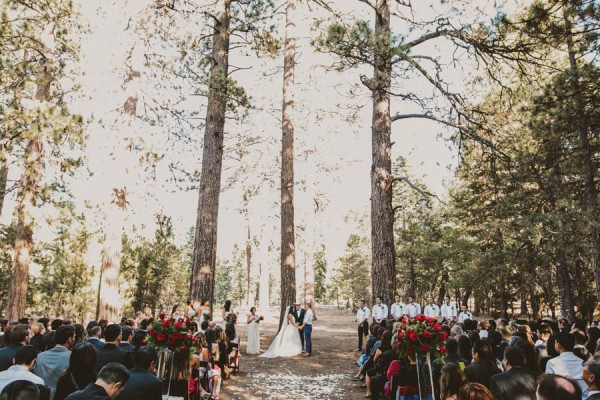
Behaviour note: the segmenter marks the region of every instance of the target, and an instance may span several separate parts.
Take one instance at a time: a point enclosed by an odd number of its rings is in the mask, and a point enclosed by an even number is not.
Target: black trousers
[[[303,329],[299,329],[300,336],[301,340],[302,349],[304,352],[305,346],[304,330]]]
[[[358,349],[362,350],[363,346],[363,337],[367,336],[369,332],[368,329],[368,322],[366,319],[362,324],[358,325]]]

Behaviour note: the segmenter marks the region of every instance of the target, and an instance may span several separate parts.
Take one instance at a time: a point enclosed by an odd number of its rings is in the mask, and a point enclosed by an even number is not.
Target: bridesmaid
[[[256,307],[252,307],[250,310],[250,314],[247,315],[248,332],[247,347],[246,354],[260,354],[260,340],[259,321],[263,318],[256,315]]]

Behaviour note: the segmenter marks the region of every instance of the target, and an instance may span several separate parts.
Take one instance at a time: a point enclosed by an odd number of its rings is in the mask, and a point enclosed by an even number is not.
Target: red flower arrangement
[[[427,317],[423,315],[418,315],[411,321],[404,317],[401,321],[396,338],[397,347],[400,357],[403,358],[409,355],[423,354],[435,352],[445,354],[445,348],[444,344],[448,337],[448,333],[441,332],[442,328],[434,318]]]
[[[153,322],[151,328],[148,332],[148,337],[147,342],[149,346],[162,350],[167,349],[175,352],[190,353],[194,348],[194,338],[188,326],[192,323],[189,319],[182,319],[166,318],[165,313],[160,313],[158,321]]]

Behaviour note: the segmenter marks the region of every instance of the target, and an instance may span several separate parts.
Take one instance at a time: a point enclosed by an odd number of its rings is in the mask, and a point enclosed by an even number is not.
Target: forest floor
[[[353,315],[347,311],[325,306],[316,309],[317,320],[313,326],[313,354],[309,357],[277,358],[271,359],[259,358],[255,355],[246,355],[246,331],[245,316],[240,314],[236,328],[241,340],[240,346],[241,352],[240,373],[223,382],[220,399],[227,400],[285,399],[292,400],[351,399],[363,399],[366,392],[355,382],[351,381],[351,377],[358,370],[354,363],[358,357],[357,349],[357,335]],[[277,327],[274,323],[261,323],[261,352],[266,351],[276,333]]]

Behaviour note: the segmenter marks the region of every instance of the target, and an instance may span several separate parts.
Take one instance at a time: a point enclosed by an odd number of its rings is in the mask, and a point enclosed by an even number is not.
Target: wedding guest
[[[537,384],[536,396],[537,400],[554,400],[558,399],[563,400],[577,400],[586,399],[585,395],[582,398],[582,391],[578,382],[571,378],[559,375],[546,373],[541,375],[538,379]]]
[[[494,400],[493,396],[490,392],[485,386],[478,383],[467,383],[459,389],[458,396],[458,400]]]
[[[415,302],[414,295],[413,297],[412,295],[408,297],[408,301],[405,307],[405,313],[409,318],[414,319],[417,315],[421,313],[421,308],[419,304]]]
[[[560,333],[555,336],[555,348],[559,355],[560,356],[550,359],[546,365],[545,373],[550,374],[556,374],[571,378],[577,381],[584,395],[584,398],[587,398],[587,387],[584,382],[582,376],[583,371],[582,360],[573,353],[575,342],[573,335],[566,333]]]
[[[191,320],[192,319],[196,316],[198,315],[198,304],[193,301],[192,299],[188,299],[186,305],[186,307],[184,311],[184,315]]]
[[[211,320],[210,303],[208,300],[203,300],[201,303],[201,307],[200,312],[201,322],[205,320]]]
[[[131,343],[132,344],[134,348],[133,352],[138,351],[136,350],[143,346],[147,343],[146,339],[148,334],[145,330],[137,330],[133,335]]]
[[[129,371],[130,376],[122,392],[115,398],[119,400],[162,400],[162,383],[161,379],[157,378],[155,374],[158,357],[156,350],[151,347],[143,346],[134,354],[134,368]]]
[[[453,363],[449,363],[444,365],[440,373],[439,386],[440,400],[457,400],[459,389],[467,383],[466,377],[460,367]]]
[[[256,307],[251,307],[250,312],[247,317],[247,323],[248,327],[247,332],[248,336],[247,341],[247,347],[246,354],[260,354],[260,336],[259,323],[262,317],[259,317],[256,313]]]
[[[229,361],[228,357],[227,346],[227,337],[225,331],[220,331],[218,335],[217,343],[218,349],[218,359],[215,359],[215,362],[219,367],[221,371],[225,371],[225,366],[228,365],[228,361]]]
[[[102,348],[105,344],[106,343],[100,340],[102,333],[102,328],[98,325],[92,325],[92,326],[88,328],[88,337],[87,342],[91,343],[97,349],[98,349]]]
[[[74,324],[73,326],[75,330],[75,342],[78,343],[86,340],[87,338],[87,332],[83,326],[84,325],[78,324]]]
[[[118,363],[128,368],[131,367],[130,353],[119,348],[119,344],[122,336],[121,330],[121,326],[117,324],[112,324],[107,326],[104,332],[105,340],[106,342],[104,346],[98,350],[98,352],[95,366],[96,371],[100,371],[102,367],[110,363]]]
[[[600,356],[596,355],[591,358],[586,362],[584,366],[582,375],[583,379],[587,386],[589,394],[588,400],[600,400]]]
[[[441,306],[440,311],[441,316],[443,321],[455,321],[457,317],[457,312],[456,307],[450,302],[450,298],[451,297],[447,296],[444,299],[444,304]]]
[[[358,327],[358,346],[357,351],[362,351],[363,337],[367,336],[369,332],[368,320],[370,313],[369,309],[365,305],[365,300],[360,300],[358,308],[355,321]],[[395,310],[395,303],[392,307],[393,313]],[[395,296],[398,298],[400,296]]]
[[[63,325],[56,330],[55,335],[55,339],[56,345],[51,349],[39,354],[34,371],[36,375],[43,379],[46,386],[50,388],[52,398],[56,390],[56,386],[60,375],[69,367],[70,354],[70,349],[75,342],[75,327]]]
[[[179,305],[177,304],[175,304],[172,308],[172,310],[170,314],[170,318],[174,319],[178,319],[183,317],[183,315]]]
[[[7,346],[0,349],[0,371],[4,371],[13,365],[13,360],[15,357],[16,352],[19,348],[28,344],[29,340],[29,329],[28,325],[18,324],[11,327],[10,328],[7,333]]]
[[[467,305],[463,305],[462,308],[462,310],[458,317],[458,321],[459,323],[463,323],[466,319],[472,319],[472,313],[468,311],[468,307]]]
[[[590,353],[592,355],[596,353],[596,351],[597,343],[600,338],[600,328],[596,327],[590,327],[587,332],[588,338],[587,342],[586,343],[586,347]]]
[[[50,324],[51,330],[49,331],[44,335],[43,342],[45,346],[45,350],[48,350],[54,347],[56,343],[55,342],[55,333],[58,328],[58,327],[63,325],[63,320],[61,319],[54,319]]]
[[[38,385],[26,380],[17,380],[7,384],[0,393],[0,399],[5,400],[50,400],[50,395],[48,390],[41,385]]]
[[[14,364],[5,371],[0,372],[0,392],[6,386],[12,382],[20,380],[26,380],[35,384],[44,385],[43,379],[33,373],[32,370],[35,364],[37,356],[37,350],[32,346],[29,345],[20,347],[16,352],[14,359]]]
[[[118,363],[109,363],[102,367],[102,368],[98,374],[96,381],[87,385],[84,389],[73,393],[68,396],[65,400],[98,400],[115,399],[125,386],[129,378],[129,371],[122,365]]]
[[[131,327],[129,326],[123,326],[122,329],[122,337],[120,342],[119,343],[119,348],[126,351],[132,353],[135,349],[135,348],[132,344],[132,334],[133,332]]]
[[[525,352],[518,344],[513,344],[506,349],[504,356],[506,372],[500,373],[491,377],[491,383],[490,390],[496,400],[510,400],[514,399],[527,400],[535,400],[536,384],[536,374],[532,371],[526,368],[526,357]]]
[[[439,393],[439,387],[438,387],[442,373],[443,367],[449,364],[454,364],[459,368],[461,372],[471,363],[467,360],[458,355],[458,343],[454,338],[450,338],[445,341],[446,350],[446,354],[441,356],[433,362],[432,374],[434,382],[434,386]]]
[[[198,370],[200,374],[198,385],[202,388],[201,392],[204,391],[217,400],[219,395],[221,382],[221,371],[211,360],[211,353],[207,343],[205,335],[201,333],[196,335],[195,345],[198,350],[198,358],[199,366]]]
[[[473,359],[472,354],[472,349],[471,342],[468,336],[467,336],[463,334],[459,336],[457,337],[459,338],[453,337],[457,340],[458,348],[458,354],[460,357],[470,361]]]
[[[64,400],[68,395],[84,388],[89,384],[94,382],[96,378],[95,365],[97,354],[97,350],[95,346],[88,342],[81,342],[74,345],[71,350],[68,369],[62,373],[58,379],[55,393],[54,400]]]
[[[495,363],[495,354],[492,346],[487,339],[482,339],[475,344],[473,348],[473,363],[466,367],[464,371],[468,381],[478,383],[489,389],[491,382],[491,376],[502,372]]]
[[[33,346],[39,352],[45,351],[45,346],[43,342],[43,336],[45,332],[45,329],[43,324],[39,322],[31,324],[31,331],[32,335],[30,339],[29,344]]]
[[[394,296],[395,302],[391,306],[390,310],[390,314],[394,322],[399,322],[403,316],[404,314],[404,310],[405,306],[401,299],[401,297],[398,293]],[[364,303],[364,299],[362,302]]]
[[[391,331],[385,330],[382,335],[381,340],[381,344],[378,349],[377,349],[373,359],[373,367],[368,370],[365,377],[365,383],[367,392],[365,397],[369,398],[373,396],[374,393],[377,397],[384,392],[383,391],[385,382],[384,378],[390,363],[394,358],[390,358],[390,349],[395,355],[395,351],[391,345]],[[382,359],[383,354],[386,354],[386,358]]]
[[[428,300],[428,304],[424,309],[424,315],[431,318],[438,318],[440,315],[440,308],[434,302],[433,296],[429,296]]]

